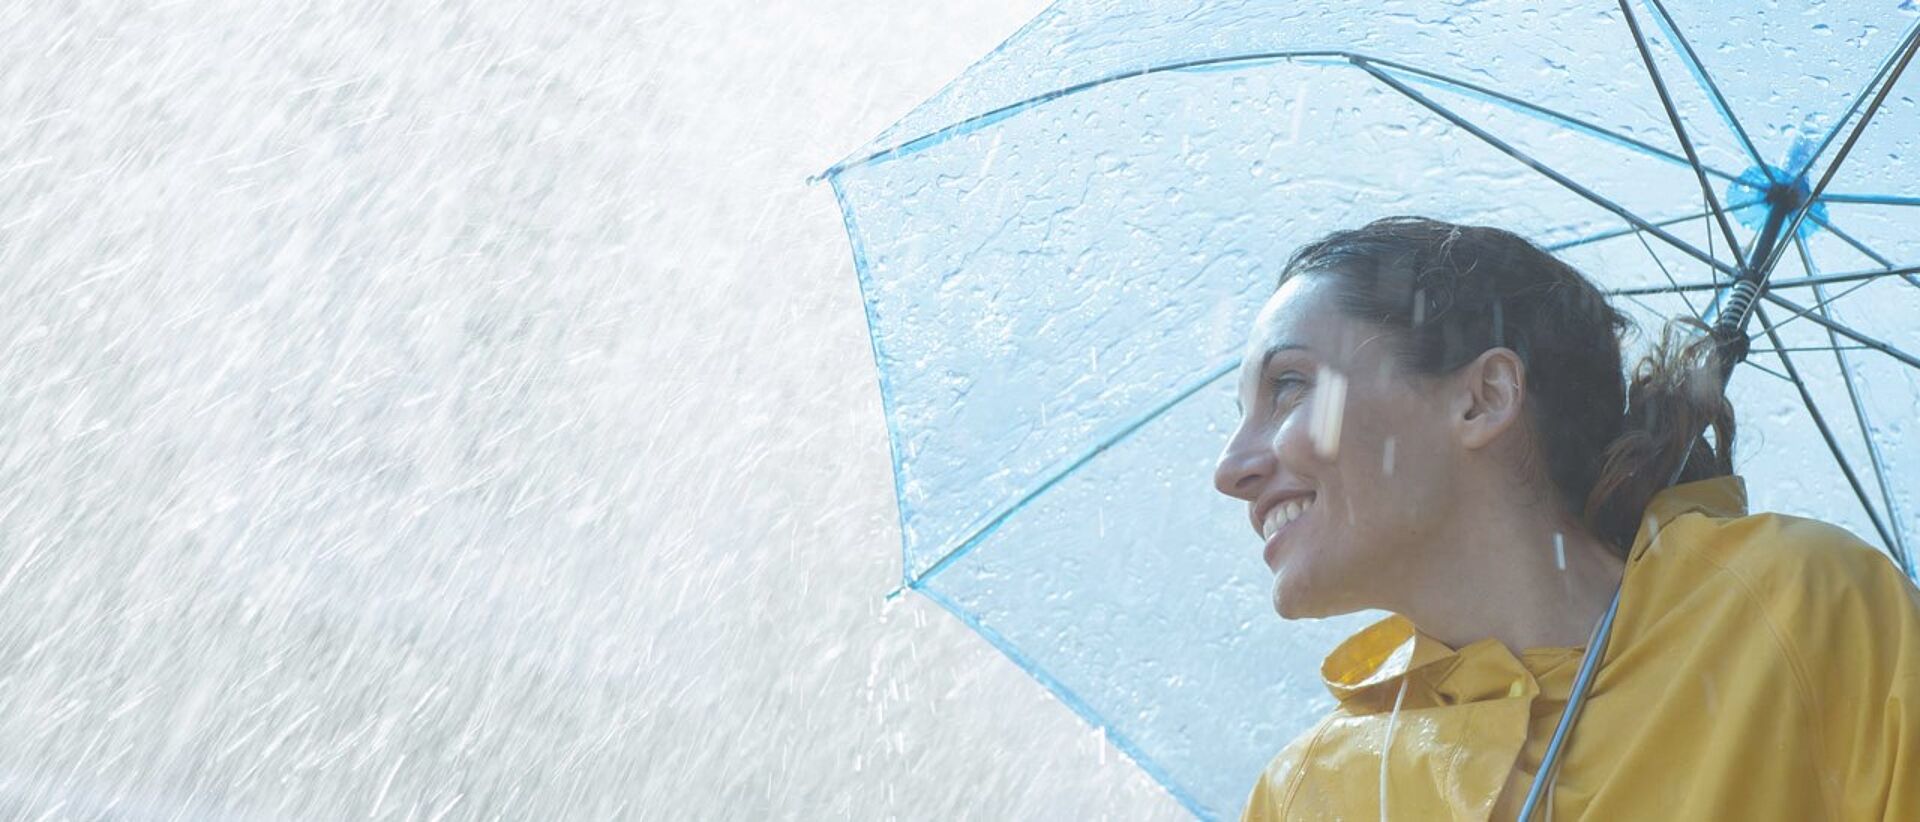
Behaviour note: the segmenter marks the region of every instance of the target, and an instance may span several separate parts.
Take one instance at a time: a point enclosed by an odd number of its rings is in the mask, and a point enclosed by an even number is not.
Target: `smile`
[[[1289,526],[1296,522],[1310,510],[1317,497],[1310,495],[1303,498],[1292,500],[1276,506],[1267,515],[1262,524],[1262,533],[1266,540],[1263,557],[1270,568],[1276,570],[1276,554],[1280,536],[1289,530]]]

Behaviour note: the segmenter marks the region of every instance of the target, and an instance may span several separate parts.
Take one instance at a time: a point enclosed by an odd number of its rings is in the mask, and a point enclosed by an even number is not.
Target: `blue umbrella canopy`
[[[1106,2],[1062,0],[862,149],[823,173],[838,197],[857,263],[891,441],[904,554],[902,587],[933,599],[1022,665],[1203,819],[1235,814],[1265,761],[1333,704],[1318,682],[1318,661],[1336,640],[1378,614],[1286,623],[1272,613],[1267,572],[1243,505],[1213,491],[1212,467],[1235,423],[1235,375],[1245,334],[1291,249],[1325,232],[1408,212],[1520,230],[1596,279],[1646,330],[1682,313],[1715,321],[1752,345],[1729,388],[1742,422],[1738,469],[1748,479],[1754,508],[1818,517],[1849,528],[1902,563],[1920,542],[1914,476],[1920,460],[1920,195],[1920,72],[1907,70],[1920,38],[1920,8],[1894,0],[1761,8],[1709,3],[1458,3]]]

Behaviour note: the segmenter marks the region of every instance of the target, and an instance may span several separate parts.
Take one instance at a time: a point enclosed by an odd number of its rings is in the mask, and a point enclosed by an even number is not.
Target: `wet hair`
[[[1333,232],[1296,250],[1275,285],[1306,273],[1333,278],[1336,302],[1346,315],[1387,328],[1398,365],[1415,374],[1435,376],[1451,373],[1495,346],[1511,349],[1523,363],[1532,443],[1558,493],[1563,511],[1624,556],[1634,539],[1649,500],[1670,483],[1730,475],[1735,418],[1724,393],[1724,356],[1703,324],[1689,317],[1672,321],[1630,377],[1623,373],[1622,342],[1635,328],[1582,273],[1522,237],[1505,230],[1405,216],[1380,219],[1357,228]],[[1701,433],[1712,430],[1712,444]]]

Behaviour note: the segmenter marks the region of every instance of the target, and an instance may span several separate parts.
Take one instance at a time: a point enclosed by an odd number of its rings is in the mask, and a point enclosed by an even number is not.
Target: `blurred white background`
[[[1043,8],[1043,1],[885,4],[866,2],[81,2],[0,7],[0,610],[0,816],[57,819],[1181,819],[1180,806],[1034,681],[926,599],[881,600],[899,579],[898,537],[883,421],[857,284],[830,190],[803,182],[902,115]]]

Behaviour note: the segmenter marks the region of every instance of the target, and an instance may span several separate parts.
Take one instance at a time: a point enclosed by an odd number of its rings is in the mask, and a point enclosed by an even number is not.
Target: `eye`
[[[1296,371],[1286,371],[1269,378],[1267,385],[1270,393],[1277,398],[1283,396],[1285,392],[1291,391],[1297,388],[1303,388],[1309,384],[1304,374]]]

